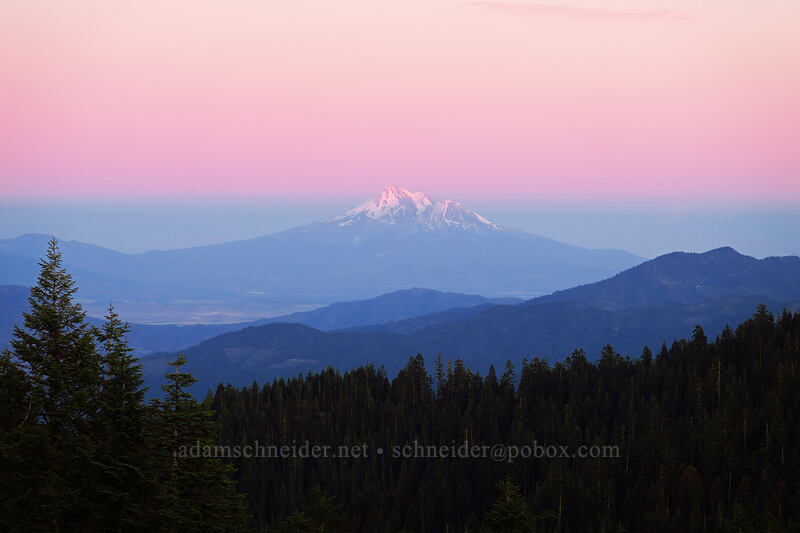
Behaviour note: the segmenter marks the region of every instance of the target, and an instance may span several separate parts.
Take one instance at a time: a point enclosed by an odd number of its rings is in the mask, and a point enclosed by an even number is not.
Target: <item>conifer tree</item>
[[[31,288],[29,300],[30,311],[23,313],[24,327],[15,327],[10,352],[4,358],[4,379],[13,379],[14,372],[9,365],[16,366],[25,376],[25,395],[21,419],[14,429],[13,441],[16,451],[26,458],[26,468],[12,497],[21,527],[39,528],[80,527],[91,513],[89,509],[92,505],[86,472],[91,469],[94,444],[91,437],[97,414],[96,394],[100,386],[99,364],[92,331],[86,322],[82,306],[73,300],[77,289],[71,277],[62,266],[62,257],[56,238],[49,240],[46,256],[39,262],[40,270],[36,285]]]
[[[513,483],[509,477],[495,485],[501,492],[500,497],[495,502],[490,510],[484,515],[483,531],[490,533],[528,533],[534,531],[534,519],[527,504],[521,495],[519,486]]]
[[[152,468],[148,446],[148,410],[144,403],[145,392],[141,366],[133,355],[126,336],[130,328],[121,321],[113,306],[109,306],[105,321],[96,333],[100,348],[100,358],[102,381],[102,389],[99,394],[98,428],[96,432],[98,473],[96,501],[103,511],[103,523],[107,527],[130,529],[148,520],[148,509],[151,505],[150,499],[154,488],[147,472]]]
[[[504,368],[504,372],[502,376],[500,381],[501,387],[509,389],[513,391],[516,381],[516,372],[515,367],[513,362],[509,359],[506,363]]]
[[[124,434],[115,436],[130,438],[131,434],[140,432],[145,414],[142,407],[145,393],[143,382],[142,368],[137,359],[132,355],[133,349],[129,347],[126,336],[130,329],[127,323],[123,324],[113,306],[109,306],[108,313],[98,335],[101,346],[101,361],[103,377],[102,409],[104,414],[113,421],[115,432]]]
[[[160,479],[161,521],[170,524],[169,531],[240,531],[246,528],[245,508],[242,495],[237,494],[231,475],[234,468],[218,459],[215,445],[216,425],[213,421],[209,400],[199,404],[187,389],[197,381],[190,373],[180,371],[187,359],[181,354],[168,364],[173,367],[173,372],[166,374],[167,384],[161,386],[167,397],[163,400],[154,400],[153,405],[157,410],[161,434],[157,446],[161,450],[162,470]]]
[[[692,338],[692,343],[696,349],[701,349],[705,347],[707,343],[707,337],[701,325],[697,324],[693,329]]]
[[[648,365],[652,363],[653,355],[652,357],[652,352],[649,346],[645,345],[640,356],[640,360],[644,363]]]
[[[436,394],[439,399],[443,394],[444,389],[446,385],[446,378],[443,363],[442,356],[439,352],[436,359]]]
[[[11,345],[15,357],[31,378],[34,398],[31,407],[39,410],[29,412],[28,421],[39,419],[49,424],[53,432],[64,429],[78,430],[85,427],[97,406],[91,404],[90,398],[99,385],[98,358],[91,329],[85,321],[85,313],[79,303],[72,301],[77,289],[71,277],[62,266],[62,255],[54,238],[49,241],[46,257],[40,261],[40,273],[29,298],[30,312],[23,312],[24,328],[16,327]]]

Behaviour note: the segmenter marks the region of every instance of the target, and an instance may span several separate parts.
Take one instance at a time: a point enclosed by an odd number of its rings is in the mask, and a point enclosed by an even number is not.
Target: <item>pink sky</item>
[[[439,0],[238,1],[134,2],[83,1],[52,2],[5,2],[0,8],[0,195],[4,198],[126,197],[254,198],[371,194],[390,183],[447,197],[624,199],[695,198],[747,201],[800,199],[800,3],[795,0],[609,0],[474,2]]]

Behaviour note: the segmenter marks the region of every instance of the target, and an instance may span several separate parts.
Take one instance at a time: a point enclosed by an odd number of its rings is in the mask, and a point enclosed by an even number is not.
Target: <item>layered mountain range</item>
[[[411,287],[429,287],[452,292],[480,294],[489,297],[530,297],[606,278],[641,262],[641,258],[620,250],[589,250],[498,225],[454,201],[436,201],[422,193],[389,186],[376,197],[341,214],[304,226],[252,239],[185,249],[128,254],[74,241],[62,242],[64,261],[80,287],[80,296],[90,313],[100,317],[108,303],[114,303],[124,316],[134,322],[167,323],[239,322],[317,307],[339,301],[357,299]],[[30,234],[0,241],[0,284],[30,286],[35,280],[38,259],[44,253],[47,235]]]
[[[727,324],[738,324],[763,303],[775,312],[800,306],[800,258],[794,256],[754,259],[727,247],[701,253],[669,253],[599,282],[576,287],[525,301],[506,298],[496,299],[417,288],[397,291],[374,298],[336,303],[318,309],[249,322],[185,326],[133,324],[129,339],[144,363],[150,385],[156,390],[166,362],[179,350],[190,355],[189,367],[200,379],[198,390],[229,381],[239,385],[331,366],[344,370],[370,361],[394,373],[409,356],[420,352],[430,359],[440,352],[447,358],[463,358],[478,370],[525,357],[542,356],[554,361],[562,359],[576,348],[584,348],[592,358],[607,341],[625,354],[636,355],[646,343],[654,348],[689,334],[695,324],[702,324],[711,337]],[[18,286],[0,287],[0,344],[6,343],[26,306],[27,288]]]
[[[218,335],[252,326],[283,322],[288,323],[304,324],[323,331],[371,326],[399,322],[415,317],[432,317],[439,313],[457,312],[463,314],[474,313],[493,305],[519,304],[522,300],[511,298],[490,299],[477,295],[470,295],[419,288],[413,288],[393,292],[369,299],[335,303],[318,309],[247,322],[223,324],[162,325],[131,323],[127,337],[137,356],[146,357],[155,352],[169,352],[190,346]],[[0,350],[12,338],[14,325],[22,325],[22,313],[28,310],[29,288],[20,286],[0,286]],[[100,326],[104,320],[98,316],[89,316],[87,321],[96,326]]]
[[[178,250],[126,254],[76,241],[61,242],[65,264],[80,288],[78,295],[96,325],[110,302],[132,326],[130,341],[143,360],[148,381],[155,391],[168,361],[179,349],[189,355],[189,369],[200,379],[199,390],[225,381],[240,385],[332,366],[343,370],[369,362],[394,372],[413,354],[463,359],[476,369],[537,356],[560,361],[576,348],[584,348],[591,358],[608,341],[624,354],[637,355],[646,343],[654,348],[689,334],[694,324],[703,324],[711,337],[727,325],[742,322],[760,303],[777,312],[785,307],[797,308],[800,301],[800,258],[793,256],[756,259],[724,247],[700,254],[676,252],[646,262],[624,251],[584,249],[502,226],[453,201],[437,201],[422,193],[389,186],[376,197],[338,215],[311,224],[254,239]],[[0,343],[6,342],[26,305],[27,286],[33,284],[48,235],[30,234],[0,241],[0,285],[0,326]]]
[[[277,323],[250,327],[215,337],[183,351],[189,356],[189,367],[200,379],[200,389],[228,382],[238,385],[332,367],[343,370],[367,363],[384,366],[390,374],[398,370],[409,357],[421,352],[430,362],[438,353],[449,359],[461,358],[476,370],[486,371],[490,365],[501,366],[509,359],[519,362],[523,358],[542,357],[554,361],[562,360],[574,350],[582,347],[591,359],[608,342],[623,354],[637,356],[647,344],[657,353],[660,346],[690,335],[695,324],[701,324],[711,338],[727,324],[737,324],[750,316],[761,303],[777,314],[784,308],[797,309],[800,305],[800,256],[758,259],[742,255],[728,247],[701,253],[677,253],[664,255],[605,280],[512,305],[487,305],[457,308],[415,317],[327,332],[297,323]],[[155,355],[144,362],[149,381],[156,385],[173,354]]]

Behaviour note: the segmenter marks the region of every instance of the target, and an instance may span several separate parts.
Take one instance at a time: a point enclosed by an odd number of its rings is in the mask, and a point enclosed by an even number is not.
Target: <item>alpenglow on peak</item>
[[[376,197],[326,221],[344,227],[351,226],[356,227],[363,224],[384,224],[396,226],[407,226],[412,230],[434,231],[449,230],[483,233],[494,231],[503,231],[503,228],[453,200],[435,201],[422,192],[413,192],[400,187],[388,186]]]

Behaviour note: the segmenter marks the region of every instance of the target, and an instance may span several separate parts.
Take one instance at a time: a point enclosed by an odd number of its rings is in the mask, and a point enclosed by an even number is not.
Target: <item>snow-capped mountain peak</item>
[[[491,231],[500,231],[504,229],[459,203],[451,200],[441,201],[434,201],[423,192],[413,192],[400,187],[388,186],[378,196],[326,221],[344,227],[365,224],[384,224],[394,226],[405,226],[412,231],[457,230],[476,233],[485,233]]]
[[[378,196],[351,209],[333,219],[347,219],[361,215],[372,220],[387,219],[394,219],[401,217],[413,216],[426,210],[433,203],[428,196],[421,192],[415,193],[399,187],[387,186]]]

